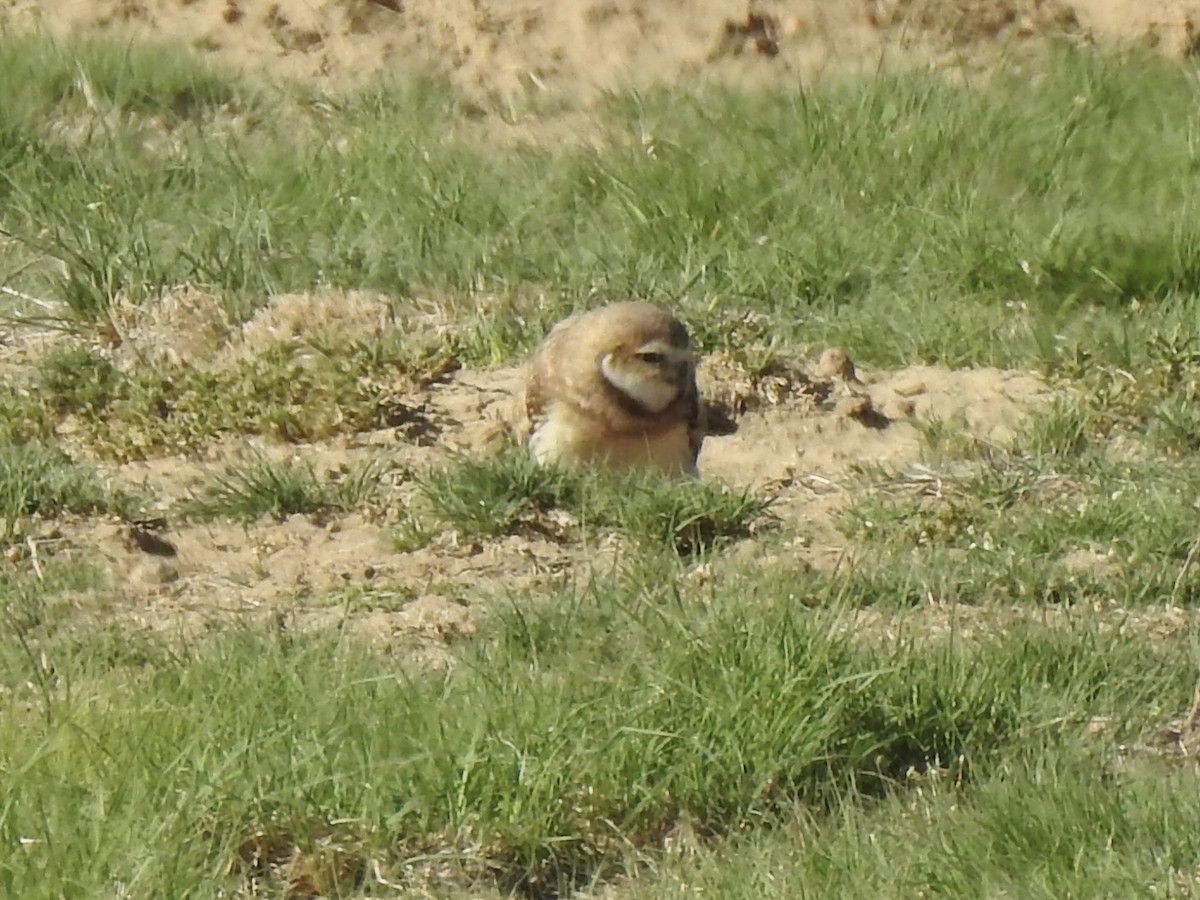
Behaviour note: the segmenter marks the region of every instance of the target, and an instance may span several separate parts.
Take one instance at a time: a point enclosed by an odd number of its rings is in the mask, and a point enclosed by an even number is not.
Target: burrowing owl
[[[694,473],[705,430],[703,408],[697,392],[695,360],[685,326],[666,311],[646,302],[620,302],[570,317],[557,324],[534,353],[524,399],[524,411],[528,418],[530,451],[539,462],[573,463],[599,461],[614,468],[651,467],[669,474]]]

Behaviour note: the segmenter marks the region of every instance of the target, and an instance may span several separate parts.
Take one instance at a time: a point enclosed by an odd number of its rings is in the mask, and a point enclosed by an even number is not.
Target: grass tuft
[[[123,512],[131,508],[133,498],[107,490],[93,470],[74,463],[60,450],[40,444],[0,444],[0,543],[8,543],[22,535],[24,524],[33,517],[46,519],[65,513]]]
[[[92,347],[78,344],[51,352],[40,360],[38,366],[38,386],[41,397],[51,412],[58,414],[80,414],[103,417],[116,397],[121,376],[111,361]]]
[[[348,511],[359,507],[377,495],[381,466],[374,463],[348,469],[326,480],[320,478],[310,463],[296,460],[274,461],[259,453],[250,453],[243,461],[229,466],[196,496],[182,505],[181,513],[201,519],[225,518],[249,522],[268,516],[281,520],[289,516]]]
[[[748,534],[762,521],[770,501],[756,497],[748,490],[737,491],[715,482],[668,479],[651,472],[612,473],[598,470],[581,472],[537,464],[527,453],[514,450],[490,460],[463,458],[423,479],[420,490],[436,516],[447,525],[471,535],[492,536],[525,532],[558,535],[577,530],[611,530],[647,545],[672,547],[681,554],[699,553]]]

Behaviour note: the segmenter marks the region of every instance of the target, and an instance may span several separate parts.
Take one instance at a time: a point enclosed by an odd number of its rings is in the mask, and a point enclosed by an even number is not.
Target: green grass
[[[133,508],[133,497],[106,489],[96,472],[85,466],[74,463],[57,448],[36,444],[2,444],[0,448],[0,545],[23,537],[25,527],[32,518],[48,519],[63,513],[122,512]]]
[[[447,864],[456,877],[490,878],[536,896],[618,873],[633,862],[630,850],[653,852],[685,823],[703,844],[738,835],[769,843],[802,813],[815,849],[845,841],[846,821],[932,801],[910,796],[911,773],[947,771],[946,799],[983,818],[1004,814],[1017,832],[989,870],[1016,880],[1049,855],[1063,884],[1075,884],[1071,860],[1105,852],[1101,837],[1078,844],[1071,835],[1129,826],[1120,846],[1156,840],[1164,824],[1143,807],[1117,793],[1106,807],[1092,794],[1111,763],[1102,748],[1078,754],[1054,793],[1038,788],[1053,760],[1077,746],[1091,718],[1109,716],[1114,739],[1135,738],[1187,701],[1192,673],[1188,647],[1117,635],[1087,623],[1048,629],[1036,624],[969,642],[859,642],[835,626],[837,606],[822,614],[753,588],[740,597],[684,592],[672,599],[650,583],[564,591],[551,602],[519,603],[445,676],[402,676],[383,658],[329,636],[273,638],[256,632],[230,633],[166,657],[160,653],[117,666],[101,655],[73,674],[72,691],[60,678],[31,706],[4,700],[13,727],[0,740],[0,765],[24,776],[4,782],[0,834],[20,851],[0,863],[0,877],[25,897],[88,893],[116,880],[134,895],[198,896],[246,875],[236,859],[250,847],[293,845],[316,857],[342,845],[400,879],[406,861]],[[990,840],[983,824],[953,838],[969,853]],[[1193,822],[1197,807],[1179,796],[1166,815]],[[995,793],[1023,800],[1030,813],[1002,812]],[[851,870],[862,881],[883,877],[867,858]],[[823,854],[814,852],[802,864],[820,868]],[[1040,835],[1066,828],[1049,847]],[[971,875],[949,869],[947,880]]]
[[[506,151],[455,129],[460,105],[448,87],[434,83],[382,86],[335,99],[333,117],[323,121],[297,92],[271,95],[271,124],[246,124],[208,140],[194,127],[181,152],[127,154],[131,126],[118,116],[114,129],[71,147],[47,134],[45,123],[60,120],[63,83],[86,75],[104,88],[105,103],[127,116],[147,110],[202,126],[215,108],[263,104],[249,88],[176,57],[160,91],[132,87],[158,57],[83,48],[65,69],[62,48],[7,39],[5,53],[30,74],[9,115],[2,228],[21,239],[36,260],[62,259],[70,271],[35,264],[15,278],[18,287],[67,301],[81,316],[100,316],[115,294],[142,297],[189,280],[214,288],[237,306],[259,295],[327,284],[406,293],[548,292],[551,317],[590,294],[680,299],[706,347],[726,344],[728,325],[750,307],[773,317],[773,339],[791,345],[844,344],[867,361],[1066,365],[1082,347],[1098,362],[1138,369],[1154,336],[1197,329],[1187,301],[1200,280],[1200,238],[1191,223],[1198,196],[1191,139],[1197,120],[1190,73],[1159,60],[1063,50],[1035,69],[999,73],[983,88],[956,86],[940,75],[887,76],[796,91],[678,90],[616,95],[596,116],[600,145]],[[500,347],[481,340],[476,349],[512,356],[536,336],[527,331],[498,324]],[[1125,313],[1134,300],[1145,305],[1140,317]]]
[[[0,443],[11,445],[24,444],[32,442],[45,442],[51,439],[55,420],[40,397],[31,388],[27,379],[8,378],[0,374]]]
[[[67,556],[47,558],[38,571],[28,561],[8,565],[0,578],[0,612],[9,635],[28,640],[59,633],[71,627],[73,620],[71,605],[61,602],[64,594],[87,591],[102,585],[104,578],[94,559]],[[9,687],[20,684],[28,685],[29,644],[18,640],[6,640],[1,652],[4,683]]]
[[[197,59],[170,46],[128,46],[116,42],[64,43],[41,37],[21,37],[8,34],[0,48],[0,64],[12,76],[11,89],[4,94],[4,120],[18,127],[33,128],[46,126],[45,113],[58,107],[99,107],[126,115],[137,113],[168,117],[179,122],[190,122],[202,114],[229,107],[252,110],[258,98],[247,86],[237,83],[227,74],[206,69]]]
[[[1145,447],[1132,449],[1133,459],[1117,459],[1096,436],[1096,408],[1073,401],[1033,417],[1008,450],[961,441],[951,429],[927,429],[930,462],[920,470],[904,473],[873,471],[860,478],[854,499],[838,522],[844,535],[868,547],[857,564],[859,574],[875,586],[867,591],[920,601],[927,598],[973,603],[1014,598],[1022,602],[1109,603],[1138,607],[1162,604],[1193,606],[1200,595],[1200,574],[1186,561],[1198,539],[1196,505],[1200,492],[1200,470],[1191,456],[1146,457]]]
[[[975,787],[966,798],[949,777],[918,781],[919,791],[869,810],[848,803],[828,826],[815,828],[811,818],[800,817],[788,834],[757,835],[737,844],[666,862],[653,882],[639,882],[616,896],[659,898],[696,895],[729,898],[819,898],[945,896],[959,897],[1104,898],[1148,895],[1186,897],[1196,890],[1195,849],[1190,835],[1200,821],[1200,810],[1188,785],[1190,777],[1167,763],[1100,761],[1076,750],[1060,749],[1013,761],[1006,774]]]
[[[590,532],[612,530],[649,546],[671,547],[683,554],[696,553],[750,534],[754,526],[762,524],[769,502],[745,490],[737,490],[709,481],[670,480],[653,473],[612,474],[600,471],[578,472],[539,465],[525,452],[511,451],[488,461],[464,457],[422,479],[421,493],[438,520],[471,536],[494,536],[517,533],[572,537]]]
[[[273,461],[259,453],[250,453],[240,462],[227,466],[224,472],[202,487],[192,499],[182,504],[180,511],[185,516],[202,519],[224,518],[249,522],[268,516],[283,519],[291,515],[343,512],[357,508],[377,496],[382,467],[372,463],[321,478],[310,463],[295,460]]]
[[[449,638],[453,666],[437,673],[359,642],[351,629],[309,632],[239,623],[188,636],[158,636],[87,611],[98,587],[119,594],[84,547],[5,561],[0,581],[0,894],[23,897],[375,896],[396,893],[376,877],[437,895],[558,896],[606,880],[617,897],[1174,896],[1195,894],[1200,800],[1154,736],[1192,700],[1198,649],[1188,636],[1200,593],[1196,556],[1200,255],[1194,70],[1149,58],[1063,50],[968,86],[933,72],[751,92],[715,87],[614,94],[594,109],[587,141],[518,149],[482,137],[449,86],[434,80],[384,84],[315,101],[301,89],[255,86],[173,52],[3,37],[0,67],[14,82],[0,102],[0,280],[51,303],[50,311],[7,296],[1,311],[74,331],[28,367],[0,370],[0,543],[12,544],[35,519],[130,509],[79,454],[127,459],[206,447],[231,434],[300,442],[391,426],[416,441],[437,431],[409,401],[459,364],[512,362],[561,314],[607,295],[675,302],[704,350],[727,349],[754,371],[836,343],[867,367],[926,362],[1038,367],[1066,390],[1006,448],[972,439],[956,421],[924,425],[925,471],[862,473],[840,523],[850,553],[834,572],[808,566],[796,541],[807,523],[776,521],[763,497],[717,484],[539,468],[522,455],[456,459],[418,477],[421,497],[396,538],[399,553],[448,528],[484,543],[514,533],[576,544],[581,563],[515,594],[481,576],[454,591],[490,603],[477,633]],[[395,324],[368,338],[325,332],[209,366],[130,358],[128,348],[95,346],[116,300],[142,303],[189,281],[214,293],[237,322],[274,294],[328,287],[380,290],[398,299]],[[377,469],[318,475],[308,464],[246,457],[173,513],[244,521],[372,504]],[[394,612],[431,586],[374,584],[329,595],[347,608]],[[416,335],[402,300],[429,296],[445,309],[446,328]],[[625,537],[614,560],[589,566],[589,548],[611,532]],[[753,536],[766,558],[705,552]]]

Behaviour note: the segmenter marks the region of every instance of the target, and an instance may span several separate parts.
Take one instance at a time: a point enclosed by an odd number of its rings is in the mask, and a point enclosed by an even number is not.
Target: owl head
[[[597,311],[616,327],[608,330],[608,341],[596,351],[595,362],[602,378],[615,393],[638,412],[651,415],[661,413],[682,397],[694,392],[696,359],[685,326],[665,311],[646,302],[616,303]]]

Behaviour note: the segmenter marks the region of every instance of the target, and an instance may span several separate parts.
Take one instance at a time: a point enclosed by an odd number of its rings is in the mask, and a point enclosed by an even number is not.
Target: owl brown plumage
[[[524,397],[524,412],[528,419],[529,448],[538,461],[567,464],[599,462],[614,468],[649,467],[671,474],[694,474],[705,431],[703,407],[697,391],[695,359],[686,328],[670,313],[648,302],[632,301],[612,304],[567,318],[556,325],[534,353]]]

